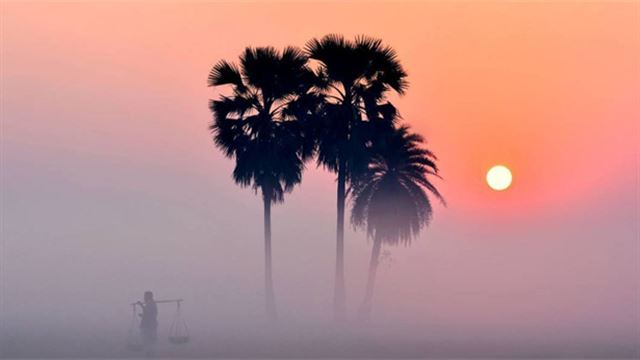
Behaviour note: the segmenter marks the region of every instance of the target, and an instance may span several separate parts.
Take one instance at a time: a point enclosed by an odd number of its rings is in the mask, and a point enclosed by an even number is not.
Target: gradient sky
[[[217,304],[206,316],[233,321],[259,315],[262,310],[262,219],[260,198],[232,183],[232,164],[213,147],[207,128],[211,118],[206,102],[219,93],[205,86],[210,67],[220,59],[235,60],[246,45],[303,46],[308,39],[330,33],[374,35],[395,48],[409,75],[410,87],[405,97],[393,98],[406,122],[429,139],[429,147],[438,155],[444,181],[437,182],[450,206],[437,208],[432,226],[410,247],[391,249],[380,271],[374,312],[378,319],[468,336],[587,339],[615,345],[635,343],[640,335],[640,272],[638,147],[640,111],[640,5],[636,2],[441,3],[353,2],[132,3],[2,3],[2,286],[2,315],[11,330],[65,321],[70,328],[103,324],[116,327],[128,310],[125,305],[149,287],[164,296],[184,296],[196,307]],[[289,319],[324,319],[330,311],[334,256],[335,184],[333,176],[310,164],[302,183],[273,214],[275,276],[278,301]],[[361,299],[370,244],[360,232],[349,232],[346,251],[350,309]],[[483,181],[486,170],[497,163],[508,165],[514,173],[513,186],[506,192],[492,192]]]

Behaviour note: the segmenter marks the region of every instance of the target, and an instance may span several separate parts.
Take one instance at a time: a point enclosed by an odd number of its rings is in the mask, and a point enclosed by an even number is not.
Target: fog
[[[261,204],[251,191],[234,190],[230,183],[224,192],[210,184],[230,170],[228,163],[208,174],[181,173],[167,175],[147,185],[141,174],[149,175],[149,169],[133,169],[122,177],[132,181],[130,190],[109,174],[109,169],[87,168],[77,175],[73,166],[60,167],[57,174],[47,172],[48,177],[25,176],[25,170],[7,156],[3,205],[2,338],[3,356],[126,356],[124,344],[131,317],[130,302],[141,299],[143,290],[154,290],[157,299],[183,297],[185,317],[194,341],[183,347],[162,346],[162,354],[181,356],[370,356],[405,357],[426,356],[631,356],[637,353],[638,309],[637,252],[627,251],[635,240],[634,199],[616,197],[600,210],[549,221],[543,229],[538,222],[502,224],[478,222],[461,227],[447,221],[448,208],[438,208],[434,224],[409,248],[391,248],[381,266],[371,325],[334,325],[331,320],[333,268],[333,198],[316,195],[331,188],[331,177],[316,169],[308,173],[323,180],[302,186],[274,211],[274,265],[279,321],[273,325],[266,322],[263,309]],[[349,313],[353,314],[362,297],[370,245],[361,233],[349,232],[347,239],[347,261]],[[161,340],[165,336],[176,309],[169,303],[160,305]],[[609,237],[609,221],[617,225],[616,237]],[[307,195],[316,198],[315,206],[306,205]],[[542,249],[538,242],[555,243]]]
[[[0,357],[131,357],[124,347],[132,319],[131,304],[152,289],[157,299],[181,298],[192,342],[174,347],[165,340],[176,309],[172,304],[159,304],[160,357],[640,357],[640,260],[638,132],[640,77],[638,66],[637,7],[563,4],[539,5],[380,3],[369,6],[307,3],[275,8],[267,3],[196,3],[10,4],[2,2],[0,174]],[[405,121],[429,140],[428,145],[438,156],[443,179],[435,182],[448,201],[448,206],[435,205],[433,223],[407,247],[385,247],[376,285],[371,323],[364,325],[353,320],[363,296],[371,245],[363,233],[348,226],[345,243],[348,320],[343,325],[332,322],[336,219],[335,176],[309,162],[301,184],[272,212],[273,260],[278,322],[269,324],[264,313],[264,285],[262,203],[259,196],[232,183],[233,164],[215,148],[207,128],[211,118],[206,102],[220,93],[205,86],[210,67],[223,57],[232,61],[246,45],[303,45],[306,40],[332,32],[378,36],[396,49],[412,83],[406,96],[396,100]],[[491,192],[483,181],[487,166],[506,161],[513,168],[514,185],[503,193]],[[300,17],[312,9],[318,17]],[[237,21],[239,13],[250,26]]]

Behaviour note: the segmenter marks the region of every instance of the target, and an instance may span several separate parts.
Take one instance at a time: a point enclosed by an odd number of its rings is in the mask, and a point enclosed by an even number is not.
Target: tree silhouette
[[[320,64],[319,72],[325,96],[324,121],[316,134],[318,146],[318,163],[333,172],[337,173],[337,214],[335,287],[334,292],[334,318],[341,322],[346,316],[346,299],[344,277],[344,213],[347,194],[347,185],[354,182],[359,175],[366,169],[369,155],[367,150],[371,142],[364,124],[373,119],[381,119],[391,122],[396,116],[396,110],[386,99],[386,94],[392,90],[402,95],[407,85],[405,73],[397,58],[394,50],[382,44],[381,40],[360,36],[352,42],[339,35],[330,35],[309,41],[306,46],[307,56]]]
[[[222,60],[212,68],[208,78],[208,86],[230,85],[232,92],[231,96],[220,95],[218,99],[210,101],[210,108],[215,116],[211,126],[215,144],[229,157],[236,159],[232,178],[242,187],[251,186],[256,192],[260,191],[264,208],[265,296],[267,316],[272,320],[277,317],[272,271],[271,228],[271,205],[284,201],[284,194],[293,190],[294,186],[300,183],[305,160],[313,155],[313,141],[305,130],[308,116],[318,112],[314,107],[320,105],[320,98],[312,91],[315,75],[307,66],[307,58],[301,50],[289,46],[281,52],[271,47],[246,48],[240,57],[240,66]]]
[[[381,249],[384,244],[394,246],[400,243],[409,244],[429,222],[432,216],[432,207],[427,192],[431,193],[444,203],[442,196],[427,177],[439,175],[434,154],[428,150],[421,147],[424,141],[420,135],[410,132],[407,126],[396,128],[389,128],[376,143],[373,155],[366,171],[352,189],[353,193],[352,223],[357,227],[365,227],[369,238],[373,238],[373,246],[371,255],[365,296],[358,313],[359,320],[366,321],[370,317],[375,280]]]

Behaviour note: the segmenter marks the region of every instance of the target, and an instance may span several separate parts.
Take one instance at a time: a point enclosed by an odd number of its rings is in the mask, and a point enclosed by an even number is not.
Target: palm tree
[[[265,286],[266,309],[268,318],[273,320],[277,317],[272,272],[271,227],[271,205],[284,201],[284,194],[293,190],[294,186],[300,182],[305,160],[312,156],[313,146],[305,131],[305,115],[315,113],[313,106],[318,98],[311,89],[314,74],[307,66],[307,58],[300,49],[289,47],[280,52],[271,47],[246,48],[240,57],[240,67],[224,60],[217,63],[209,73],[208,86],[230,85],[232,92],[231,96],[220,95],[218,99],[209,103],[214,116],[211,128],[215,143],[227,157],[236,159],[233,174],[235,182],[244,187],[250,186],[262,196],[264,211]]]
[[[409,244],[429,222],[432,216],[432,206],[427,193],[429,192],[444,203],[443,197],[429,179],[428,176],[438,176],[435,154],[422,147],[424,140],[420,135],[410,132],[408,126],[402,126],[396,129],[392,128],[383,135],[383,140],[376,142],[375,151],[367,170],[353,189],[352,223],[357,227],[365,227],[369,238],[374,239],[364,300],[359,308],[358,319],[365,321],[370,317],[375,279],[382,245]]]
[[[365,123],[375,118],[391,121],[396,117],[396,110],[386,99],[386,94],[391,90],[403,95],[406,85],[406,74],[399,62],[393,49],[382,44],[381,40],[374,39],[362,36],[350,41],[339,35],[328,35],[320,39],[313,39],[307,43],[306,49],[308,57],[319,62],[319,74],[323,81],[323,88],[326,102],[324,112],[326,118],[318,136],[318,163],[333,172],[337,173],[337,205],[336,258],[334,301],[334,317],[339,321],[345,320],[346,312],[346,299],[344,277],[344,213],[347,194],[347,185],[353,182],[366,167],[368,157],[366,148],[372,144],[367,133]]]

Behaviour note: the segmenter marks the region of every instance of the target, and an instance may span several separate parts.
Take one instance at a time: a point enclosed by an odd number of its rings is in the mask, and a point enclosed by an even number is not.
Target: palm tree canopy
[[[400,242],[407,244],[428,224],[432,216],[432,205],[428,195],[429,192],[445,204],[443,197],[430,180],[428,176],[438,176],[438,169],[435,162],[436,158],[433,153],[422,147],[424,140],[420,135],[410,132],[406,125],[395,129],[391,129],[384,134],[384,139],[379,140],[375,147],[375,153],[372,157],[367,170],[357,183],[353,185],[352,223],[358,227],[366,227],[367,234],[388,244],[394,245]]]
[[[319,39],[313,39],[307,43],[306,50],[309,57],[322,63],[324,67],[323,71],[329,83],[338,83],[363,89],[367,87],[377,89],[378,94],[391,88],[401,94],[406,90],[407,84],[406,79],[407,75],[397,58],[396,52],[390,47],[383,45],[381,40],[363,36],[356,37],[355,41],[346,40],[342,35],[331,34]]]
[[[313,155],[313,140],[306,130],[310,118],[316,114],[322,98],[313,90],[315,75],[307,66],[307,57],[297,48],[289,47],[280,52],[272,47],[246,48],[240,58],[240,66],[222,60],[212,68],[208,78],[208,86],[231,86],[232,96],[220,95],[218,99],[210,101],[210,107],[215,117],[210,127],[216,144],[226,156],[236,158],[236,164],[233,174],[234,180],[242,186],[251,186],[256,190],[261,189],[266,198],[274,202],[282,202],[285,193],[290,191],[300,182],[305,160]]]
[[[381,40],[359,35],[353,42],[340,35],[328,35],[320,39],[313,39],[306,44],[306,52],[308,57],[319,62],[320,66],[317,73],[319,87],[325,95],[324,119],[318,135],[318,162],[330,170],[336,172],[342,160],[347,167],[346,175],[349,180],[366,167],[367,148],[371,141],[368,125],[363,123],[378,120],[393,123],[397,118],[397,112],[394,106],[386,100],[386,93],[393,90],[403,95],[407,85],[406,74],[392,48],[383,45]]]

